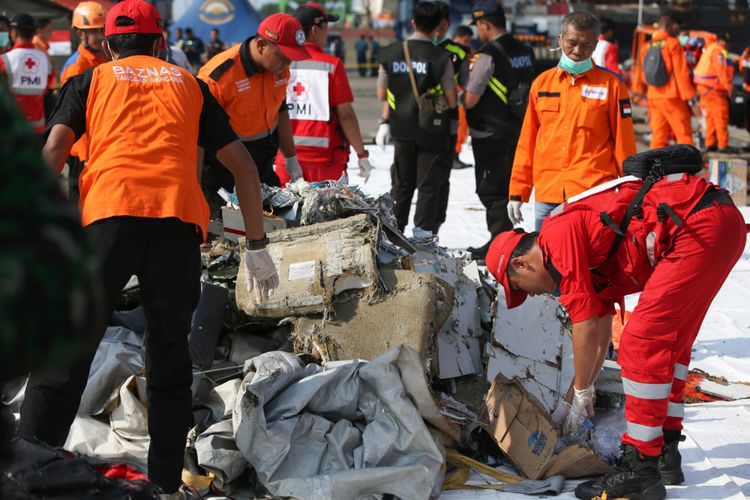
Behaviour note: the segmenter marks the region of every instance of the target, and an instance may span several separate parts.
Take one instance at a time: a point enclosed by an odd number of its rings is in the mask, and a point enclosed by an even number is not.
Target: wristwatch
[[[254,240],[247,237],[245,241],[247,250],[260,250],[265,249],[269,242],[268,236],[264,234],[263,238]]]
[[[357,154],[357,158],[360,159],[364,159],[369,158],[369,152],[366,150],[364,150],[364,152],[360,154],[360,153]]]

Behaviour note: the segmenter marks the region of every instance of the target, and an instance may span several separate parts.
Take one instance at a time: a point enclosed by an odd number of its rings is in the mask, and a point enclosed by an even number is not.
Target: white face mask
[[[9,32],[0,32],[0,48],[4,48],[5,47],[10,46],[10,39]]]

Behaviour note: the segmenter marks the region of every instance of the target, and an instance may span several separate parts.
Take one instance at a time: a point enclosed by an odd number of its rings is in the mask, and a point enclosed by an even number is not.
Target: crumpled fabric
[[[226,493],[230,493],[227,489],[228,484],[241,476],[249,465],[237,448],[234,439],[234,431],[231,420],[227,419],[211,426],[198,437],[195,444],[198,462],[201,467],[214,474],[213,487]]]
[[[431,434],[416,404],[421,406],[431,419],[437,418],[434,408],[418,402],[432,400],[428,395],[411,393],[428,391],[423,372],[412,368],[420,363],[418,353],[402,346],[389,352],[370,362],[358,360],[329,362],[323,367],[311,364],[303,366],[298,358],[283,352],[265,353],[248,361],[233,417],[237,448],[254,469],[263,485],[274,495],[308,499],[346,500],[379,497],[386,493],[409,499],[426,499],[439,491],[443,476],[444,450]]]

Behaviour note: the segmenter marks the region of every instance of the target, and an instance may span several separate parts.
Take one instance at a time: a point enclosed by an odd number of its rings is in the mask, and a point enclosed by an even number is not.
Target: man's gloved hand
[[[510,201],[507,206],[508,215],[510,220],[514,226],[522,222],[523,220],[521,212],[521,207],[524,203],[520,201]]]
[[[244,268],[247,290],[250,294],[254,289],[261,302],[267,300],[273,293],[279,284],[279,277],[274,263],[270,255],[265,248],[260,250],[247,250],[245,253],[245,264]]]
[[[391,138],[390,128],[388,123],[381,123],[378,129],[375,140],[376,144],[382,148],[385,149],[386,144],[388,144]]]
[[[593,417],[594,413],[594,407],[595,387],[592,385],[586,389],[580,390],[574,387],[574,394],[571,406],[570,411],[563,427],[563,435],[575,434],[578,430],[583,422],[588,417]]]
[[[285,164],[286,170],[292,182],[294,182],[299,179],[303,177],[303,173],[301,167],[299,163],[296,155],[285,159]]]
[[[359,172],[359,176],[364,178],[364,183],[366,183],[369,179],[372,168],[373,168],[368,158],[362,158],[358,160]]]

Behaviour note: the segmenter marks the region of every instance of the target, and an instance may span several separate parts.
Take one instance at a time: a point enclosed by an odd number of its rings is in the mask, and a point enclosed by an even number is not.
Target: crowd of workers
[[[682,482],[679,453],[684,378],[692,344],[711,301],[744,248],[746,227],[728,195],[696,177],[679,176],[657,184],[642,208],[647,213],[638,236],[607,256],[616,231],[599,216],[612,206],[635,198],[641,181],[623,177],[623,165],[636,151],[630,95],[620,75],[613,23],[581,11],[565,16],[557,42],[561,52],[559,64],[535,77],[535,53],[506,30],[505,11],[496,1],[475,3],[471,20],[482,47],[472,52],[473,30],[461,25],[449,39],[451,12],[444,1],[421,1],[414,6],[410,39],[376,51],[377,95],[384,103],[376,142],[394,144],[391,194],[400,231],[408,225],[412,198],[417,190],[414,225],[435,235],[446,220],[451,169],[464,167],[456,158],[467,133],[471,137],[477,194],[486,211],[488,243],[468,250],[502,283],[508,308],[520,305],[527,293],[557,292],[572,317],[576,372],[572,404],[564,422],[568,428],[593,409],[593,383],[610,340],[612,307],[627,293],[644,291],[623,336],[621,358],[627,398],[624,465],[616,472],[579,488],[583,499],[608,491],[611,497],[640,493],[645,498],[663,498],[663,485]],[[301,179],[346,181],[350,149],[356,154],[359,174],[366,181],[372,168],[362,139],[343,60],[324,52],[329,24],[339,20],[314,1],[303,4],[292,15],[275,14],[262,21],[256,34],[228,49],[215,30],[207,46],[189,30],[176,29],[173,45],[155,7],[142,0],[125,0],[108,11],[93,0],[78,4],[71,23],[81,43],[58,75],[62,86],[54,109],[45,118],[45,99],[58,80],[46,52],[47,26],[22,13],[6,23],[12,48],[1,55],[0,68],[21,112],[46,141],[41,155],[56,174],[67,164],[71,198],[76,202],[85,234],[98,245],[107,313],[131,275],[138,275],[149,332],[146,342],[150,433],[149,478],[170,495],[179,488],[185,435],[189,426],[191,373],[186,338],[199,292],[200,272],[199,245],[207,236],[208,217],[217,209],[216,189],[236,189],[247,233],[243,271],[258,300],[266,300],[279,283],[263,231],[260,183],[278,186]],[[728,100],[732,74],[723,34],[706,46],[690,74],[678,17],[667,12],[637,62],[644,76],[636,84],[648,98],[652,149],[663,148],[673,136],[679,144],[692,145],[691,112],[706,118],[706,149],[728,152]],[[32,373],[22,410],[19,434],[62,446],[78,405],[103,327],[103,321],[66,370]],[[714,269],[706,294],[690,293],[691,268]],[[534,192],[535,233],[514,229]],[[746,49],[739,66],[750,96],[750,49]],[[655,255],[644,247],[653,233],[662,247]],[[157,112],[160,120],[142,120],[148,110]]]

